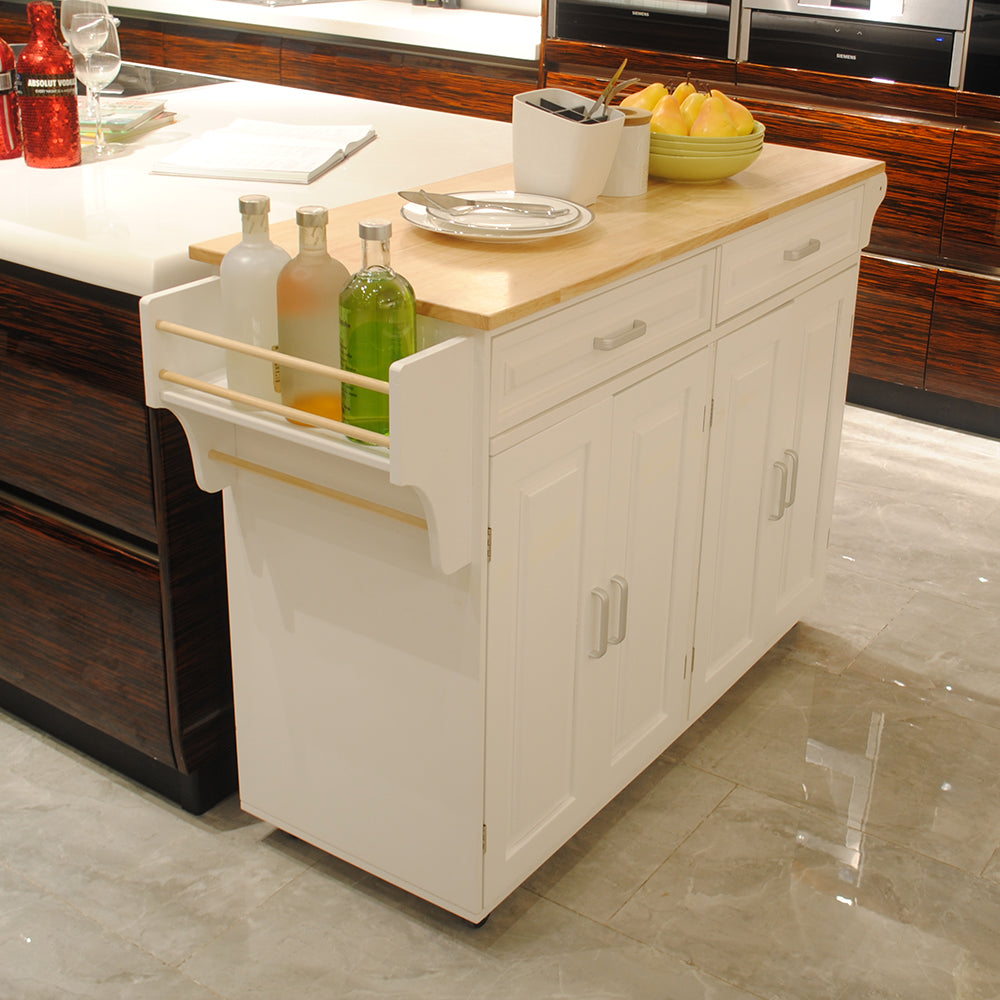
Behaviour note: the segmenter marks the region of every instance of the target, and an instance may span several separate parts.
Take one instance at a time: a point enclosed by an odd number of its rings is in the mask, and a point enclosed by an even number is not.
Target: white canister
[[[649,168],[651,111],[635,108],[620,108],[626,115],[623,129],[616,156],[602,194],[606,196],[622,197],[642,195],[647,191]]]

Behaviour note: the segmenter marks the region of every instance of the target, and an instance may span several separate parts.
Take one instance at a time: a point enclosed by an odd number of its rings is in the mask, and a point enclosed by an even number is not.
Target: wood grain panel
[[[0,480],[126,533],[153,543],[156,533],[144,397],[137,303],[134,297],[44,275],[29,269],[3,263],[0,268],[0,370],[3,374],[0,409]]]
[[[955,114],[956,92],[948,88],[882,81],[802,70],[772,67],[751,63],[739,63],[736,72],[737,83],[741,85],[762,85],[839,99],[864,107],[908,110],[922,114],[937,114],[951,116]]]
[[[397,104],[402,83],[402,57],[397,53],[377,50],[357,49],[312,42],[285,39],[281,47],[281,81],[283,85]]]
[[[0,3],[0,37],[9,44],[23,43],[28,40],[30,33],[25,4]]]
[[[156,562],[19,504],[0,493],[0,578],[4,583],[0,612],[0,675],[11,684],[156,759],[174,763],[167,714],[161,642],[160,597]]]
[[[919,388],[923,385],[937,268],[863,254],[862,258],[850,364],[850,373]]]
[[[1000,278],[990,277],[943,269],[938,277],[929,342],[925,387],[931,391],[992,406],[1000,406]]]
[[[186,773],[194,771],[235,747],[231,663],[221,495],[202,492],[195,483],[188,441],[178,421],[169,411],[160,409],[151,413],[151,441],[157,506],[160,511],[158,541],[163,602],[163,632],[167,695],[177,768]]]
[[[961,117],[977,118],[995,122],[1000,120],[1000,96],[974,93],[974,92],[961,91],[957,93],[956,106],[956,114]]]
[[[180,28],[163,25],[163,57],[165,65],[175,69],[227,76],[272,84],[281,83],[281,68],[280,64],[281,44],[280,38],[233,30],[187,26]]]
[[[474,75],[468,72],[433,71],[426,69],[420,69],[407,76],[407,83],[400,89],[398,103],[406,106],[445,111],[471,116],[511,122],[513,95],[535,88],[535,79],[530,76],[526,79],[514,80]]]
[[[878,159],[886,162],[887,194],[876,215],[869,249],[873,252],[928,261],[935,259],[939,251],[953,129],[914,122],[814,108],[788,106],[747,97],[742,99],[767,128],[766,141]]]
[[[646,50],[551,39],[546,39],[544,46],[544,74],[547,86],[563,86],[549,81],[552,76],[572,76],[595,77],[603,81],[609,79],[623,59],[627,59],[627,76],[641,76],[647,82],[675,80],[679,82],[689,73],[694,80],[704,83],[720,84],[733,83],[736,79],[736,64],[731,61],[664,53]]]
[[[955,134],[949,175],[941,245],[942,256],[983,266],[1000,267],[1000,190],[995,181],[997,166],[1000,162],[1000,134],[959,128]]]
[[[117,13],[120,21],[118,29],[122,55],[126,61],[156,66],[164,66],[163,36],[161,26],[157,23],[137,18],[130,13]]]

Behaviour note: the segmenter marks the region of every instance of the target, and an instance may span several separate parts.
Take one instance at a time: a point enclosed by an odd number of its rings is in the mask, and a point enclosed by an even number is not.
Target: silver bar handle
[[[617,590],[618,602],[618,621],[616,634],[608,639],[610,644],[619,644],[626,638],[627,627],[629,590],[627,580],[623,577],[617,574],[611,577],[611,586]]]
[[[599,607],[598,618],[598,628],[599,634],[597,646],[590,651],[589,657],[594,659],[601,658],[607,651],[608,646],[609,616],[609,598],[607,592],[600,588],[594,588],[591,592],[592,596],[597,598]]]
[[[637,339],[645,334],[647,330],[647,324],[640,320],[634,320],[632,326],[623,331],[604,337],[595,337],[593,341],[594,350],[607,351],[612,351],[633,340]]]
[[[788,469],[784,462],[773,462],[773,467],[779,471],[780,477],[780,483],[778,491],[778,510],[777,515],[773,513],[769,515],[769,520],[774,521],[780,520],[783,516],[785,509],[785,499],[787,491],[788,481]]]
[[[788,459],[791,466],[790,482],[787,497],[784,502],[784,507],[787,508],[793,505],[796,499],[797,481],[799,466],[799,457],[796,451],[792,449],[786,449],[784,453]]]
[[[785,249],[783,256],[785,261],[798,261],[820,250],[821,246],[821,241],[816,238],[810,238],[807,242],[799,247],[792,249]]]

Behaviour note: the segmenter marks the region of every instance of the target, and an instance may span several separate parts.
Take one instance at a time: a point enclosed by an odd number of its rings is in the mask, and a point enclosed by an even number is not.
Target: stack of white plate
[[[511,242],[544,239],[580,231],[593,221],[595,215],[587,208],[566,200],[545,195],[510,191],[459,191],[450,194],[471,201],[485,201],[516,206],[528,203],[545,205],[555,211],[552,215],[528,214],[499,207],[484,207],[469,211],[463,209],[456,211],[445,208],[408,202],[401,207],[402,218],[425,230],[464,239],[491,242]]]
[[[676,180],[696,181],[717,180],[732,176],[752,164],[763,149],[765,126],[755,121],[753,131],[747,135],[734,137],[703,137],[667,135],[652,133],[650,141],[650,175]]]

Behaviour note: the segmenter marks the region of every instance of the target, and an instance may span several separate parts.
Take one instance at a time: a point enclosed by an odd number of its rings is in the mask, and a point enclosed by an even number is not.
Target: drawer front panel
[[[157,540],[137,309],[134,298],[79,285],[59,287],[38,272],[6,267],[0,274],[0,367],[4,380],[0,396],[0,481],[78,514],[150,542]]]
[[[675,347],[710,329],[716,251],[711,250],[624,284],[598,297],[587,297],[555,313],[498,336],[493,343],[491,431],[497,433],[651,357]]]
[[[173,766],[162,644],[162,623],[159,574],[155,562],[86,533],[70,523],[57,521],[0,495],[0,577],[4,582],[4,598],[0,605],[0,676],[12,685],[148,755]]]
[[[830,266],[859,250],[863,201],[863,191],[859,188],[844,192],[824,202],[819,210],[813,206],[761,224],[722,245],[718,319],[724,321]]]

